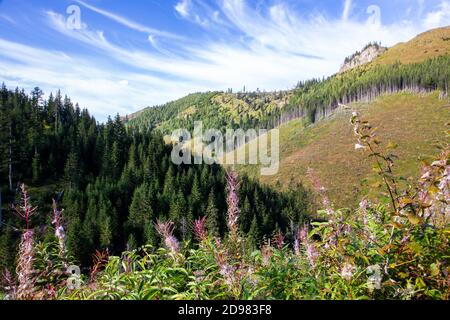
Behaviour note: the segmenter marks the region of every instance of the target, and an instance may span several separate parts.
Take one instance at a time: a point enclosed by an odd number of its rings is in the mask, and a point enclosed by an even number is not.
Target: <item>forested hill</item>
[[[201,120],[206,127],[222,128],[227,127],[256,128],[260,127],[268,129],[276,127],[290,120],[306,116],[312,123],[330,114],[340,103],[363,102],[371,101],[385,93],[394,93],[405,90],[416,92],[428,92],[438,89],[448,92],[450,73],[450,26],[429,31],[420,35],[408,42],[399,44],[389,49],[370,63],[340,74],[322,80],[316,79],[299,83],[295,89],[289,91],[269,93],[254,92],[250,93],[233,93],[227,92],[197,93],[159,107],[145,109],[126,118],[127,125],[140,128],[157,127],[166,135],[176,128],[191,128],[194,121]]]
[[[34,229],[37,239],[45,239],[51,235],[52,198],[56,200],[57,207],[64,209],[64,225],[67,231],[67,251],[83,266],[88,265],[95,250],[107,250],[112,254],[119,254],[125,250],[148,244],[159,246],[160,238],[156,236],[154,226],[157,221],[170,219],[175,222],[176,236],[185,241],[192,240],[192,226],[194,219],[208,215],[208,224],[211,234],[221,235],[226,231],[225,220],[227,209],[225,201],[225,172],[221,167],[205,165],[179,166],[173,165],[170,158],[171,148],[165,144],[160,133],[151,131],[141,132],[127,130],[118,115],[114,120],[110,119],[104,124],[99,124],[88,112],[74,105],[68,97],[63,98],[59,93],[44,101],[42,91],[36,88],[30,95],[21,90],[9,91],[4,84],[0,90],[0,198],[2,204],[0,214],[0,269],[11,268],[15,263],[14,258],[20,235],[17,231],[24,227],[20,219],[14,215],[9,205],[20,203],[20,184],[27,184],[32,204],[38,207],[38,214],[32,217],[29,227]],[[265,237],[270,237],[277,229],[287,233],[291,222],[296,225],[303,223],[307,217],[309,203],[307,194],[301,185],[296,185],[290,193],[280,193],[241,176],[240,196],[242,200],[241,207],[240,230],[256,245]]]
[[[170,134],[174,129],[185,128],[189,130],[193,129],[194,121],[202,121],[205,128],[215,128],[219,129],[230,128],[236,128],[263,127],[288,104],[292,95],[292,91],[280,91],[276,92],[241,92],[237,93],[227,92],[218,92],[198,93],[192,94],[180,99],[161,106],[149,108],[135,114],[130,115],[123,119],[129,126],[142,129],[152,128],[156,128],[165,134]]]

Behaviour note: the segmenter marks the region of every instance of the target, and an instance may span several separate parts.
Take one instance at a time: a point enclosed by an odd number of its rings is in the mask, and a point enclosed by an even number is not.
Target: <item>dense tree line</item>
[[[442,56],[414,64],[401,64],[372,66],[357,68],[348,72],[322,80],[313,80],[300,83],[288,106],[280,115],[275,117],[271,125],[277,126],[282,123],[301,116],[307,116],[312,122],[316,122],[331,112],[341,104],[346,104],[354,102],[369,102],[384,94],[391,94],[406,90],[417,93],[428,92],[440,89],[446,97],[449,91],[450,71],[450,56]]]
[[[38,205],[40,214],[33,218],[32,225],[44,239],[49,233],[52,198],[56,199],[65,219],[68,251],[84,266],[89,264],[92,254],[96,249],[108,250],[112,253],[117,253],[146,244],[159,245],[160,238],[155,236],[154,225],[157,219],[169,219],[176,222],[176,236],[188,242],[192,237],[192,221],[207,214],[209,230],[215,235],[223,235],[226,230],[225,217],[227,209],[225,195],[225,171],[219,166],[197,165],[173,165],[170,158],[172,149],[157,130],[139,130],[127,129],[119,116],[100,125],[86,110],[82,110],[67,97],[63,98],[59,92],[44,101],[42,91],[37,88],[29,95],[22,90],[9,91],[3,84],[0,93],[0,176],[2,203],[0,234],[0,267],[10,267],[14,262],[15,248],[19,234],[20,222],[13,215],[7,205],[18,201],[19,183],[29,184],[33,204]],[[256,245],[265,237],[271,236],[277,229],[287,232],[307,218],[308,195],[301,185],[292,186],[292,191],[283,194],[242,177],[239,194],[242,200],[240,220],[241,231]]]

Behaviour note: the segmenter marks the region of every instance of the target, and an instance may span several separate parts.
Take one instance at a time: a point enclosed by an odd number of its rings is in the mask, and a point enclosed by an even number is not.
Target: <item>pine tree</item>
[[[13,230],[9,223],[5,226],[0,226],[0,258],[1,256],[0,262],[0,266],[1,270],[6,270],[4,269],[12,270],[14,266],[15,252],[15,247],[13,235]]]
[[[254,215],[248,197],[246,196],[241,210],[240,217],[240,224],[241,230],[245,233],[249,231],[252,221]]]
[[[127,251],[131,251],[137,249],[138,247],[136,240],[133,234],[130,234],[127,241]]]
[[[117,141],[114,141],[112,145],[111,153],[109,161],[110,163],[111,173],[111,177],[116,180],[119,176],[121,172],[121,160],[122,156],[121,151],[119,145]]]
[[[33,156],[32,163],[32,179],[33,183],[38,183],[40,180],[42,168],[41,163],[40,157],[39,153],[37,153]]]
[[[144,243],[150,245],[156,246],[158,241],[157,236],[155,230],[154,222],[152,221],[148,221],[144,227]]]
[[[98,246],[99,231],[98,228],[98,209],[97,205],[98,201],[97,197],[94,197],[93,194],[88,191],[88,204],[85,218],[82,225],[81,235],[82,241],[82,245],[81,254],[83,261],[89,263],[89,259],[93,249]]]
[[[192,213],[188,208],[186,200],[183,193],[179,191],[176,196],[172,198],[172,201],[170,205],[169,219],[175,223],[177,227],[177,234],[182,237],[183,240],[189,240],[191,236],[190,228],[194,220]]]
[[[142,243],[147,241],[145,233],[149,231],[145,229],[148,225],[152,225],[154,219],[154,215],[152,207],[151,195],[149,193],[149,185],[143,184],[135,190],[131,204],[129,210],[129,214],[127,222],[127,225],[131,232],[135,234],[135,239],[138,243]]]
[[[75,187],[79,186],[81,181],[81,173],[78,155],[75,151],[72,151],[69,155],[66,162],[64,170],[64,177],[66,182],[70,184],[70,186]]]
[[[201,212],[205,210],[204,206],[202,203],[202,194],[200,188],[199,180],[197,175],[195,175],[191,190],[190,197],[189,195],[190,204],[190,208],[193,213],[194,217],[199,217]]]
[[[103,248],[108,248],[111,246],[112,242],[112,226],[111,219],[108,215],[103,212],[99,215],[99,234],[100,246]]]
[[[117,228],[117,219],[116,210],[112,206],[109,200],[107,200],[105,196],[101,195],[98,207],[99,207],[98,218],[99,239],[101,248],[111,248],[113,241],[113,235],[116,234]]]
[[[0,182],[7,173],[8,159],[7,160],[8,149],[8,136],[9,120],[9,116],[7,112],[6,101],[3,101],[3,99],[0,99]],[[7,89],[2,87],[2,92]]]
[[[66,238],[67,236],[66,246],[68,253],[72,256],[81,261],[83,258],[83,254],[89,252],[90,248],[83,240],[82,233],[83,229],[80,220],[79,216],[74,216],[69,219],[67,226]]]
[[[249,232],[248,231],[248,236],[250,243],[254,248],[258,246],[260,239],[261,236],[260,233],[258,225],[258,222],[256,214],[253,217]]]
[[[180,191],[179,191],[176,196],[172,198],[170,205],[169,219],[174,222],[179,221],[183,215],[186,215],[188,210],[184,194]]]
[[[163,189],[162,196],[163,206],[170,206],[171,203],[177,192],[178,187],[176,183],[174,174],[174,170],[172,166],[170,166],[165,176]]]
[[[208,231],[211,236],[215,237],[219,237],[221,232],[221,224],[219,218],[219,210],[217,209],[215,196],[214,194],[214,190],[212,190],[208,198],[208,204],[206,212],[207,219],[206,226]]]

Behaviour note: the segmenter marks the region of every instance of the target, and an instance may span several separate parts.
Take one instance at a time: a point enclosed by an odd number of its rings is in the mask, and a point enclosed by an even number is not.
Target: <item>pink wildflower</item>
[[[314,268],[316,265],[317,260],[319,256],[319,252],[318,252],[316,247],[314,243],[310,243],[306,244],[306,253],[308,261],[310,265],[310,266]]]
[[[28,300],[33,298],[34,284],[34,272],[33,268],[34,256],[34,247],[33,249],[34,242],[33,238],[34,232],[31,230],[25,230],[22,236],[19,248],[17,264],[16,272],[18,280],[17,295],[18,300]]]
[[[53,200],[53,217],[52,224],[54,225],[55,231],[55,235],[59,242],[60,250],[60,254],[63,256],[65,252],[65,241],[66,235],[65,230],[62,224],[63,222],[62,211],[57,208],[57,205],[55,200]]]
[[[156,229],[160,236],[164,238],[165,245],[167,249],[168,249],[173,253],[178,253],[179,249],[179,245],[178,241],[174,235],[173,236],[174,224],[172,221],[162,222],[158,220],[156,225]]]
[[[232,171],[233,172],[227,173],[227,194],[228,216],[227,223],[232,237],[236,237],[238,230],[238,222],[240,211],[239,207],[239,203],[238,190],[239,190],[238,177],[236,172]]]
[[[345,263],[342,269],[341,270],[341,275],[346,281],[350,281],[352,278],[356,270],[355,266],[349,263]]]
[[[268,265],[273,254],[273,253],[272,249],[270,245],[264,245],[261,249],[262,259],[263,265],[267,266]]]
[[[4,290],[9,294],[5,297],[8,299],[16,299],[17,288],[14,280],[12,275],[11,274],[8,269],[5,268],[2,274],[2,283]]]
[[[208,233],[205,226],[207,217],[202,217],[204,218],[200,218],[195,221],[193,227],[195,236],[197,237],[200,242],[207,240],[208,234]]]
[[[285,243],[284,244],[285,237],[281,231],[277,231],[279,232],[276,232],[273,238],[273,240],[278,250],[281,250],[283,247]]]
[[[28,192],[24,184],[22,184],[21,187],[21,202],[19,206],[19,207],[12,205],[12,207],[17,216],[25,221],[26,225],[26,230],[28,230],[31,216],[35,214],[37,207],[32,207],[30,201],[30,197],[28,196]]]

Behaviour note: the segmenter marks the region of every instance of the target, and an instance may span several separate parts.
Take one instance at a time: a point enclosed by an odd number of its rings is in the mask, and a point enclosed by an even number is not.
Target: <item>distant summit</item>
[[[388,48],[384,47],[377,43],[371,43],[366,45],[361,52],[359,51],[355,53],[351,56],[346,58],[343,65],[340,69],[339,73],[343,73],[347,71],[355,68],[369,63],[388,50]]]

